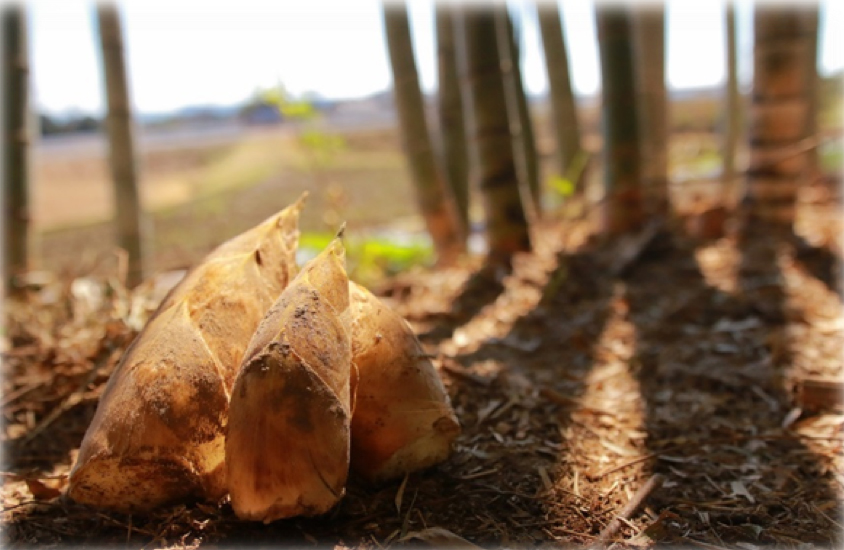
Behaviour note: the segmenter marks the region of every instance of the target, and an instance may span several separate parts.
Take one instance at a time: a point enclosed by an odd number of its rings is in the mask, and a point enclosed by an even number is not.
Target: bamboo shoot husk
[[[256,227],[219,246],[169,293],[120,361],[107,384],[94,417],[86,433],[69,480],[69,496],[78,502],[124,512],[148,511],[163,504],[192,497],[216,500],[227,492],[224,463],[224,444],[230,391],[250,337],[265,314],[296,272],[295,255],[298,242],[298,218],[305,197]]]
[[[349,465],[351,352],[349,335],[350,321],[348,282],[344,267],[344,250],[339,240],[335,240],[328,248],[306,265],[265,316],[250,343],[232,391],[226,447],[226,459],[232,507],[239,518],[267,522],[299,515],[312,516],[327,512],[344,494]]]
[[[406,321],[363,287],[352,283],[350,289],[352,316],[352,360],[358,371],[358,384],[355,390],[356,402],[352,420],[351,469],[371,482],[381,482],[402,477],[406,474],[427,468],[445,460],[450,455],[452,442],[460,434],[460,426],[438,373]]]

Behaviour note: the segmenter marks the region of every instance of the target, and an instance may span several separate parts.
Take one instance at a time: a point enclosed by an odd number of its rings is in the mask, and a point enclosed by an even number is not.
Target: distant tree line
[[[89,115],[74,115],[65,117],[51,116],[45,113],[41,113],[38,117],[39,121],[39,130],[41,136],[48,136],[79,133],[93,133],[102,130],[103,126],[102,119]]]

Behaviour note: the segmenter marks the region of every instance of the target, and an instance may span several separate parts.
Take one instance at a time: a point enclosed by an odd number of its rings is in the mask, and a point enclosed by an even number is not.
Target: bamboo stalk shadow
[[[844,272],[842,268],[842,258],[828,247],[814,246],[798,235],[794,235],[792,241],[795,248],[795,259],[807,272],[820,281],[831,291],[835,293],[840,301],[844,301],[844,291],[842,279]]]
[[[435,324],[432,329],[417,335],[421,341],[435,345],[452,337],[454,331],[474,317],[486,306],[494,302],[504,292],[504,286],[501,281],[501,274],[494,266],[484,266],[469,277],[463,285],[459,293],[453,302],[448,313],[444,315],[432,315],[427,319]]]
[[[797,435],[782,426],[794,406],[786,375],[794,360],[788,341],[785,281],[777,265],[777,252],[792,241],[784,232],[761,228],[738,239],[737,292],[725,292],[708,284],[696,259],[694,243],[675,242],[660,260],[640,262],[625,279],[631,321],[636,327],[638,350],[631,370],[638,380],[646,410],[645,430],[650,454],[657,458],[653,468],[678,484],[670,496],[664,492],[657,504],[680,515],[685,531],[669,533],[677,542],[689,536],[719,544],[760,543],[785,544],[789,539],[820,544],[841,545],[841,536],[821,514],[813,514],[812,522],[782,521],[800,516],[805,499],[840,509],[824,459],[807,447]],[[667,317],[659,318],[659,300],[664,290],[651,282],[655,280],[672,281],[680,307],[674,306]],[[681,506],[680,502],[694,502],[695,506]],[[671,461],[661,459],[671,454]]]
[[[504,338],[488,340],[474,351],[457,356],[453,359],[467,369],[491,360],[504,366],[498,377],[499,384],[506,387],[510,380],[527,379],[538,392],[540,403],[526,411],[536,421],[529,424],[543,426],[542,431],[533,434],[536,438],[557,443],[560,449],[555,457],[548,457],[543,466],[551,475],[558,468],[566,468],[559,458],[569,444],[564,435],[573,424],[572,413],[586,389],[584,380],[598,361],[598,343],[612,310],[613,282],[611,278],[595,275],[608,271],[613,263],[613,248],[609,243],[589,242],[581,249],[568,253],[558,253],[556,266],[548,275],[539,304],[534,309],[518,319]],[[594,519],[581,524],[560,526],[548,524],[544,532],[548,542],[558,544],[560,540],[572,541],[571,534],[581,531],[586,537],[599,520]],[[535,468],[539,461],[539,456],[534,461],[514,463],[511,470],[525,476],[526,491],[541,494],[546,490],[541,479],[535,477]],[[551,507],[577,507],[582,503],[565,490],[539,500],[545,514],[552,513]],[[502,489],[507,489],[505,481],[499,481]],[[495,420],[487,423],[494,429]],[[579,542],[589,542],[590,538],[583,538]]]
[[[794,406],[786,374],[794,361],[787,340],[786,293],[775,252],[792,241],[763,230],[739,242],[738,291],[724,291],[708,283],[696,256],[698,244],[662,231],[620,277],[606,276],[614,264],[613,246],[588,248],[571,255],[560,255],[556,271],[550,275],[540,306],[516,321],[506,337],[486,342],[475,351],[454,358],[465,367],[491,359],[499,360],[511,371],[537,379],[540,373],[520,366],[528,363],[527,354],[556,359],[537,366],[554,373],[553,394],[571,402],[559,408],[558,431],[563,434],[573,422],[571,415],[584,391],[584,376],[599,365],[595,346],[611,315],[615,293],[630,305],[625,318],[634,326],[636,349],[627,367],[639,386],[644,413],[645,449],[642,460],[631,461],[647,472],[663,474],[673,488],[656,491],[649,502],[655,511],[671,512],[678,521],[659,520],[657,543],[686,544],[690,537],[717,545],[783,543],[790,539],[839,546],[843,539],[825,515],[806,508],[806,499],[840,513],[831,465],[782,424]],[[525,351],[506,344],[526,342],[541,334],[541,349]]]

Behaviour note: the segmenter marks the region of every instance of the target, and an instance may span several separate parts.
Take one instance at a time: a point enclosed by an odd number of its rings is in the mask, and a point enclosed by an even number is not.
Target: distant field
[[[194,135],[192,140],[184,138],[139,146],[141,174],[140,186],[144,207],[153,211],[192,201],[224,188],[249,185],[271,176],[279,166],[291,134],[285,130],[272,133],[234,133],[215,139],[205,139]],[[86,136],[75,139],[62,138],[60,143],[48,141],[35,149],[34,192],[34,221],[36,229],[43,231],[106,220],[112,217],[112,196],[104,139],[100,136]]]
[[[155,269],[165,269],[189,265],[217,244],[286,206],[307,189],[310,193],[309,204],[303,216],[302,226],[305,231],[334,230],[345,219],[351,228],[369,227],[416,214],[413,192],[406,173],[400,146],[393,129],[360,131],[341,137],[345,145],[324,159],[302,145],[288,129],[279,129],[248,132],[230,141],[203,145],[183,144],[142,153],[141,194],[151,222]],[[34,200],[35,229],[39,234],[42,266],[52,269],[87,269],[111,250],[112,203],[105,156],[94,147],[86,147],[74,154],[58,153],[36,157]]]

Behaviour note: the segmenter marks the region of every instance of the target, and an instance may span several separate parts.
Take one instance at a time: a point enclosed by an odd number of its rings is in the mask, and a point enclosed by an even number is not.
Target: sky
[[[391,80],[379,0],[296,0],[241,0],[222,2],[200,2],[196,0],[127,0],[121,6],[132,102],[140,113],[162,113],[190,105],[232,105],[246,100],[258,89],[282,84],[295,95],[313,92],[330,99],[362,97],[388,89]],[[93,2],[78,0],[30,0],[29,5],[31,67],[35,105],[54,114],[76,111],[102,113],[104,106]],[[668,87],[675,89],[721,85],[725,80],[724,4],[717,1],[667,0],[666,66]],[[570,0],[560,3],[575,92],[589,95],[599,90],[600,82],[593,2],[583,0]],[[431,0],[409,0],[411,24],[422,90],[430,93],[436,90],[436,57],[433,4]],[[547,85],[534,7],[527,3],[510,1],[516,16],[523,21],[522,68],[528,93],[545,94]],[[844,29],[844,1],[821,1],[819,64],[822,75],[844,68],[844,47],[839,30]],[[737,3],[739,78],[747,86],[751,76],[752,26],[749,0]]]

